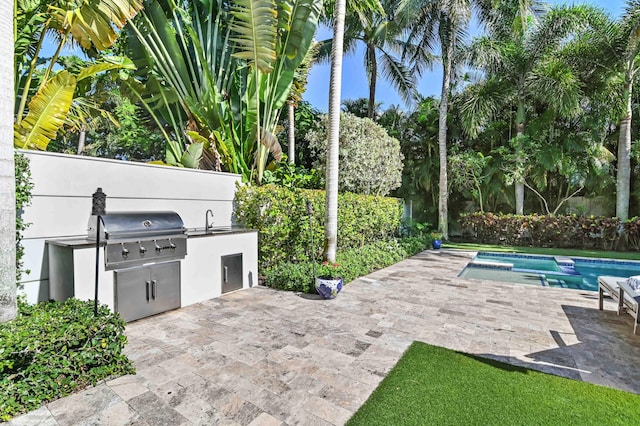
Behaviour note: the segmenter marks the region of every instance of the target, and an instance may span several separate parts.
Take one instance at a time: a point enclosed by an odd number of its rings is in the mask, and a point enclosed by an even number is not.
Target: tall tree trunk
[[[80,155],[83,153],[85,147],[86,135],[86,129],[83,125],[80,130],[79,135],[78,145],[77,154]]]
[[[628,73],[624,94],[625,98],[625,115],[620,122],[620,131],[618,144],[617,165],[616,192],[616,216],[622,220],[627,220],[629,212],[631,167],[630,164],[631,140],[632,108],[632,95],[633,75]]]
[[[0,251],[0,322],[4,322],[14,319],[17,313],[16,296],[16,262],[15,177],[13,138],[14,78],[14,66],[13,57],[14,39],[13,24],[14,2],[10,0],[0,2],[0,16],[4,17],[0,22],[0,57],[4,58],[0,63],[0,247],[3,247]]]
[[[294,102],[290,100],[288,103],[288,139],[288,159],[289,164],[295,164],[295,113]]]
[[[522,163],[526,160],[522,157],[521,138],[523,137],[525,128],[525,110],[523,102],[519,102],[516,120],[516,134],[517,146],[516,144],[517,168],[522,169]],[[520,176],[520,170],[518,172],[519,177],[515,183],[515,190],[516,212],[517,215],[524,215],[524,195],[525,189],[524,180],[524,176]]]
[[[447,122],[448,106],[452,68],[453,45],[454,41],[454,34],[451,34],[445,49],[443,61],[443,79],[439,112],[439,118],[438,141],[440,166],[439,171],[439,222],[438,229],[443,235],[443,239],[448,240],[448,187],[447,164]]]
[[[338,188],[339,144],[340,111],[341,95],[341,85],[343,50],[344,25],[346,10],[346,0],[336,0],[334,15],[333,41],[331,59],[330,85],[329,94],[328,145],[326,175],[326,203],[325,226],[325,243],[323,257],[327,262],[335,262],[337,247],[337,236]]]
[[[367,62],[369,65],[369,70],[368,74],[369,78],[369,89],[368,112],[368,118],[373,120],[375,113],[375,99],[377,79],[377,60],[375,52],[375,47],[367,45]]]

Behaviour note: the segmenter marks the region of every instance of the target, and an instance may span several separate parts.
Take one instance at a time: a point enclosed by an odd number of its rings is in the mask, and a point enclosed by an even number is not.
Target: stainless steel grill
[[[114,307],[125,321],[130,321],[181,307],[181,277],[180,260],[187,255],[187,240],[186,229],[180,216],[174,212],[124,212],[95,214],[90,217],[88,238],[97,242],[100,231],[99,240],[107,243],[104,250],[105,270],[114,270]]]
[[[100,240],[106,242],[105,253],[105,270],[111,270],[138,266],[148,263],[165,262],[171,260],[183,259],[187,253],[187,243],[186,229],[181,218],[177,213],[169,211],[161,212],[122,212],[108,213],[101,215],[100,234]],[[95,241],[97,237],[97,215],[92,215],[89,220],[88,231],[89,239]]]

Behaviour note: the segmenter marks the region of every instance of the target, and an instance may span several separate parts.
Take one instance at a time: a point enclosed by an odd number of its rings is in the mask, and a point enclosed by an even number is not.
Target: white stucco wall
[[[45,240],[54,238],[83,237],[87,235],[87,223],[91,213],[92,195],[99,186],[107,194],[106,211],[111,212],[117,211],[168,210],[176,211],[182,218],[187,228],[203,228],[205,224],[205,211],[210,208],[214,213],[214,226],[228,226],[232,224],[233,202],[236,185],[241,179],[239,175],[96,158],[34,151],[22,151],[29,159],[34,186],[32,202],[23,213],[24,220],[31,224],[24,234],[23,244],[25,248],[24,267],[32,272],[23,275],[21,283],[30,301],[45,300],[49,299],[48,282],[48,257],[45,246]]]

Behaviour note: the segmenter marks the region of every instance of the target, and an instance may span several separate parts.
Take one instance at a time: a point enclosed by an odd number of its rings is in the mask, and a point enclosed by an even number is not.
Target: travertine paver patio
[[[603,313],[597,310],[597,293],[547,288],[456,278],[458,273],[471,256],[470,252],[429,251],[348,284],[336,300],[324,301],[312,296],[255,287],[127,325],[129,342],[126,351],[136,365],[137,375],[119,378],[53,402],[40,409],[13,420],[13,424],[89,424],[176,425],[183,424],[268,425],[295,424],[310,425],[343,424],[360,407],[413,340],[477,354],[581,380],[640,393],[640,338],[632,335],[629,316],[617,317],[610,302]]]

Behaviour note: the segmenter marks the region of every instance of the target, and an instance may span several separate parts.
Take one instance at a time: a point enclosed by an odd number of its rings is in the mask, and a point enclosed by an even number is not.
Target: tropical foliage
[[[14,144],[17,148],[46,150],[50,140],[54,139],[59,129],[66,124],[77,129],[87,125],[86,117],[92,115],[95,110],[99,109],[95,101],[78,93],[80,83],[101,73],[134,68],[133,64],[126,58],[101,54],[115,43],[118,30],[142,8],[141,0],[100,0],[96,1],[64,0],[49,1],[39,0],[17,0],[14,18],[16,33],[14,56],[16,101],[14,135]],[[69,44],[78,44],[82,50],[96,59],[78,69],[69,69],[60,61],[63,48]],[[42,58],[45,40],[52,40],[56,50],[51,58]],[[41,68],[43,60],[46,66]]]
[[[290,93],[296,68],[302,63],[311,44],[321,9],[321,2],[314,0],[281,0],[277,2],[241,0],[233,3],[205,0],[188,2],[163,0],[145,2],[144,11],[128,26],[130,55],[140,70],[129,82],[130,87],[137,93],[161,128],[168,127],[164,134],[168,144],[167,163],[177,165],[196,166],[241,173],[245,180],[261,180],[270,152],[276,160],[280,159],[281,150],[275,135],[280,110]]]

